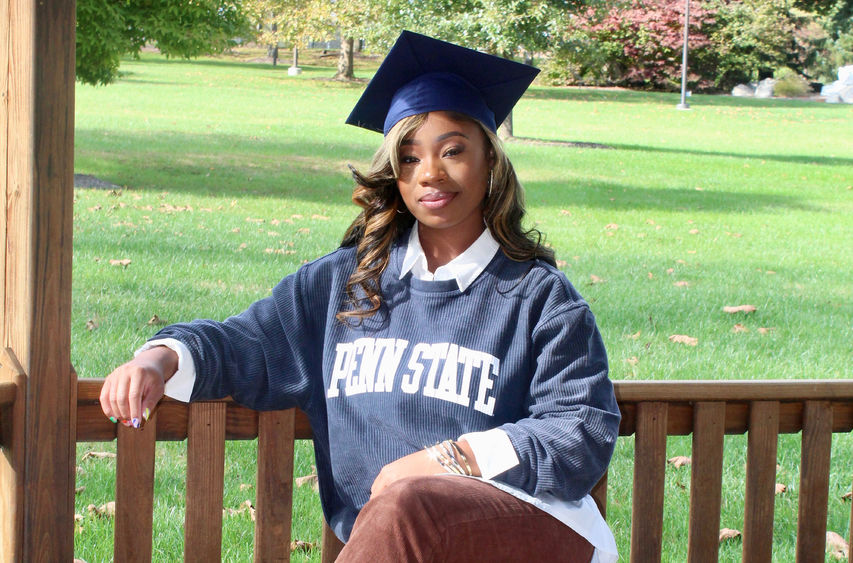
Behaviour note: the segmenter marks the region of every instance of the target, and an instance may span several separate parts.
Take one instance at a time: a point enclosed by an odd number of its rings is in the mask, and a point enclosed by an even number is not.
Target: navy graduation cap
[[[387,134],[396,123],[405,117],[431,111],[455,111],[477,119],[494,132],[503,121],[539,72],[537,68],[449,43],[408,31],[403,31],[368,85],[345,123]]]

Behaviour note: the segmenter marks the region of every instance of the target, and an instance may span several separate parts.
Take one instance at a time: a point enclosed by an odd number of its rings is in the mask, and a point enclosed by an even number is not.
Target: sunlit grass
[[[529,222],[544,232],[564,271],[591,304],[607,345],[613,379],[694,379],[851,378],[853,226],[853,108],[800,101],[736,99],[724,96],[693,96],[689,113],[676,111],[677,95],[612,90],[562,89],[534,86],[515,112],[515,134],[522,138],[565,143],[510,142],[508,151],[527,190]],[[363,85],[330,81],[334,59],[308,58],[301,77],[287,77],[288,58],[278,67],[223,58],[193,62],[170,61],[151,55],[122,64],[123,77],[111,87],[77,87],[76,171],[117,184],[118,190],[78,189],[75,194],[72,360],[80,377],[103,377],[159,328],[157,321],[174,322],[200,317],[223,319],[265,295],[282,278],[309,260],[335,249],[354,212],[347,162],[365,168],[380,137],[343,124]],[[183,551],[183,444],[159,444],[154,542],[156,560],[181,560]],[[111,560],[112,521],[88,515],[85,507],[113,500],[111,460],[88,459],[79,463],[77,512],[84,515],[76,541],[76,554],[89,562]],[[685,560],[689,469],[668,469],[665,560]],[[623,554],[627,554],[630,523],[631,443],[621,443],[611,474],[611,521]],[[838,498],[850,487],[853,445],[849,435],[835,438],[828,528],[846,536],[851,508]],[[254,498],[254,442],[229,444],[225,509]],[[742,526],[744,438],[733,437],[727,446],[722,526]],[[228,560],[248,560],[252,547],[252,522],[245,512],[227,516],[222,549]],[[774,558],[792,561],[796,516],[796,492],[778,498]],[[297,489],[293,538],[319,542],[320,513],[314,492]],[[799,473],[799,436],[780,439],[780,479],[795,488]],[[312,453],[307,443],[297,453],[297,476],[311,472]],[[689,438],[669,441],[674,456],[689,454]],[[754,304],[755,313],[729,315],[724,305]],[[739,559],[739,545],[723,545],[721,560]],[[670,342],[674,333],[696,338],[696,347]],[[106,449],[112,444],[83,444],[79,452]],[[374,61],[366,61],[356,73],[366,79]],[[597,143],[610,148],[583,148],[566,143]],[[128,266],[112,265],[110,260],[131,260]]]

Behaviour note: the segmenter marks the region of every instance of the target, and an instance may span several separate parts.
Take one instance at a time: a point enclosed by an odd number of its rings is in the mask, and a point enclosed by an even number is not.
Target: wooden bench
[[[748,433],[743,540],[743,561],[771,561],[778,434],[802,432],[801,470],[798,504],[797,561],[824,561],[832,435],[853,430],[853,380],[814,381],[616,382],[616,393],[623,416],[619,435],[635,437],[630,561],[661,561],[667,436],[693,434],[688,545],[689,561],[718,561],[724,435]],[[165,399],[150,422],[139,432],[105,420],[97,403],[102,380],[82,379],[78,383],[77,414],[77,442],[118,440],[115,540],[115,561],[151,561],[154,452],[156,440],[187,440],[187,464],[185,541],[187,558],[206,561],[220,560],[225,440],[258,439],[256,518],[254,553],[257,561],[289,559],[294,440],[312,437],[306,415],[296,410],[258,413],[229,401],[204,402],[188,405]],[[325,525],[322,544],[323,561],[333,561],[342,546]],[[607,475],[597,485],[592,493],[605,515],[607,506]]]

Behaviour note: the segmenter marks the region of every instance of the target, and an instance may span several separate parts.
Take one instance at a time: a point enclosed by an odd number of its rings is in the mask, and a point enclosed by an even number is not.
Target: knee
[[[398,522],[416,515],[429,514],[433,512],[432,506],[436,500],[436,496],[442,489],[443,477],[429,476],[417,476],[404,478],[391,484],[367,503],[363,510],[392,517]]]

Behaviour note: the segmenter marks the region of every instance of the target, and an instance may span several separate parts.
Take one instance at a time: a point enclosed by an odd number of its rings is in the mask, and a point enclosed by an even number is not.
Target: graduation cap
[[[403,31],[370,82],[345,123],[387,134],[396,123],[405,117],[431,111],[455,111],[477,119],[493,131],[505,119],[540,70],[534,67],[477,51],[408,31]]]

